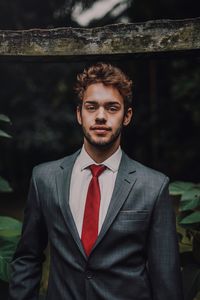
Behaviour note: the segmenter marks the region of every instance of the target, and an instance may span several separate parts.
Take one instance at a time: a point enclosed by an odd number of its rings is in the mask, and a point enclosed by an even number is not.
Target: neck
[[[111,147],[105,148],[96,147],[90,144],[84,142],[84,146],[86,151],[93,160],[97,163],[101,163],[107,159],[113,154],[116,152],[119,146],[119,144],[113,145]]]

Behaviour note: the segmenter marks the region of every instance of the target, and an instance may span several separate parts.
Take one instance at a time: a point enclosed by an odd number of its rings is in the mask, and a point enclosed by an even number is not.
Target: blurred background
[[[13,139],[0,139],[0,174],[9,181],[13,189],[12,193],[1,193],[0,214],[10,215],[21,219],[26,198],[32,167],[42,162],[56,159],[71,153],[80,147],[82,143],[81,131],[76,121],[75,114],[75,97],[73,89],[77,73],[90,63],[83,61],[79,62],[43,63],[0,63],[0,114],[7,114],[13,123],[2,123],[0,127],[11,135]],[[173,180],[199,181],[199,155],[200,149],[199,140],[200,118],[200,69],[198,57],[164,57],[156,59],[128,59],[124,58],[117,61],[110,61],[124,70],[134,81],[133,96],[134,118],[130,127],[124,132],[123,141],[123,148],[132,158],[159,170],[165,173]],[[20,0],[16,1],[0,0],[0,29],[18,30],[34,28],[77,27],[93,27],[116,23],[139,22],[157,19],[179,19],[197,17],[199,13],[197,1],[181,0],[142,1],[112,0],[93,1],[59,0],[28,1]]]
[[[75,116],[75,97],[73,90],[77,74],[94,61],[64,62],[54,63],[40,62],[28,63],[4,62],[0,61],[0,115],[4,114],[9,117],[12,123],[6,122],[1,122],[0,129],[11,135],[12,139],[0,138],[0,174],[9,182],[12,189],[11,193],[0,192],[0,215],[14,217],[18,220],[22,220],[31,174],[33,166],[42,162],[58,159],[75,151],[82,145],[82,133]],[[199,161],[200,145],[199,140],[200,118],[200,59],[198,55],[188,56],[165,55],[158,58],[147,57],[115,59],[108,61],[123,69],[134,82],[133,95],[134,118],[130,126],[123,133],[123,149],[133,158],[168,175],[172,181],[189,181],[199,183]],[[18,30],[38,28],[75,27],[89,28],[116,23],[133,23],[159,19],[181,19],[199,17],[199,1],[181,0],[142,0],[99,0],[95,1],[57,0],[28,0],[0,0],[0,30]],[[185,284],[191,278],[200,278],[199,258],[198,262],[192,263],[196,267],[191,277],[191,268],[185,276]],[[188,299],[192,299],[199,287],[200,283],[192,280],[188,290]],[[98,61],[106,61],[105,57]],[[196,292],[191,293],[191,287]],[[44,289],[47,283],[45,278]],[[200,215],[198,215],[199,226]],[[198,194],[200,189],[198,185]]]

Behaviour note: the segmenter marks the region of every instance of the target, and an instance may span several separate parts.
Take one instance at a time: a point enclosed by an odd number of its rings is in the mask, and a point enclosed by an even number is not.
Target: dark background
[[[42,162],[56,159],[71,153],[79,148],[82,144],[81,130],[76,121],[75,114],[75,97],[73,89],[77,73],[81,72],[83,68],[94,61],[84,62],[36,63],[16,63],[0,62],[0,112],[9,116],[12,121],[12,125],[0,123],[0,127],[12,135],[12,140],[0,139],[0,174],[10,182],[14,192],[8,194],[0,193],[0,213],[21,218],[33,166]],[[199,182],[199,154],[200,150],[199,141],[200,115],[200,64],[199,56],[184,56],[183,57],[163,56],[159,58],[145,58],[129,59],[125,57],[118,60],[108,61],[120,67],[132,78],[134,83],[133,96],[134,117],[130,127],[123,134],[123,149],[133,158],[168,175],[173,180],[179,180]],[[46,0],[12,1],[0,0],[0,29],[4,30],[9,29],[51,28],[68,26],[81,27],[72,17],[71,13],[77,1]],[[133,22],[138,22],[157,19],[178,19],[199,17],[198,1],[146,1],[129,1],[129,7],[119,15],[113,17],[110,11],[100,20],[92,20],[88,27],[99,26],[126,21]],[[89,9],[95,1],[84,1],[84,8]]]

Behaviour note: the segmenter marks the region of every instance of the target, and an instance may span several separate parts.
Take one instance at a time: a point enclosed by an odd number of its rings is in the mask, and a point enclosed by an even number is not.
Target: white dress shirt
[[[90,170],[88,167],[92,164],[97,164],[88,154],[85,149],[84,144],[80,153],[75,162],[72,172],[70,187],[69,205],[80,237],[81,237],[84,212],[87,193],[88,188],[92,175]],[[103,162],[101,164],[105,165],[107,168],[99,177],[99,183],[101,195],[100,209],[99,216],[99,223],[98,232],[100,232],[103,223],[107,213],[113,191],[118,170],[122,155],[121,147],[119,147],[115,153]]]

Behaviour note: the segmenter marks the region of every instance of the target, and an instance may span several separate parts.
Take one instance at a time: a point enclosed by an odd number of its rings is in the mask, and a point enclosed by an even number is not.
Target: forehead
[[[83,101],[91,101],[104,102],[115,101],[121,103],[123,103],[123,98],[118,90],[118,89],[111,85],[107,86],[102,83],[95,83],[88,86],[83,96]]]

